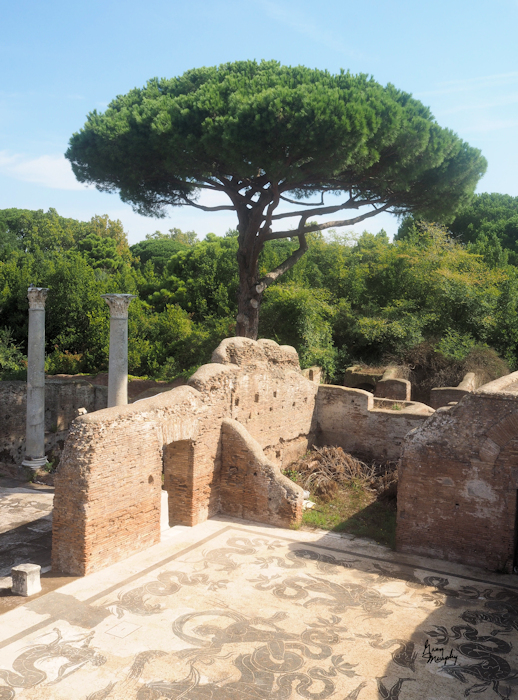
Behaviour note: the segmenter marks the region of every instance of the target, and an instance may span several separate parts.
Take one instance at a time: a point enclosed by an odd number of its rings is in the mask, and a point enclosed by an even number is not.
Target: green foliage
[[[514,265],[518,265],[518,197],[496,193],[482,193],[474,196],[472,200],[463,206],[449,223],[448,227],[452,237],[458,242],[466,244],[468,251],[481,256],[491,267],[504,266],[509,262]],[[414,216],[404,218],[399,228],[396,240],[404,240],[415,241],[419,226]]]
[[[366,206],[355,222],[385,210],[447,220],[468,203],[487,164],[480,152],[459,139],[451,130],[440,128],[427,107],[389,83],[385,88],[366,75],[341,71],[338,75],[301,66],[289,67],[274,61],[243,61],[194,70],[174,79],[151,79],[145,87],[114,98],[104,113],[91,111],[82,130],[72,136],[66,154],[79,181],[94,184],[101,191],[116,192],[140,214],[163,217],[167,206],[189,205],[206,211],[235,210],[238,219],[237,254],[239,286],[236,333],[257,338],[260,306],[265,289],[299,260],[307,249],[305,234],[349,223],[347,219],[308,224],[308,219]],[[174,269],[183,252],[178,253],[166,264],[166,249],[140,247],[144,262],[156,259],[155,271],[160,275],[167,265],[168,282],[148,297],[152,304],[180,303],[184,308],[190,303],[196,314],[224,313],[234,303],[225,298],[225,287],[210,288],[207,309],[203,305],[193,277],[186,281]],[[274,267],[265,264],[269,258],[277,258],[278,248],[265,251],[265,243],[292,236],[292,228],[273,231],[272,224],[287,217],[298,217],[298,249],[282,260]],[[195,233],[171,229],[169,235],[156,232],[147,237],[151,241],[176,241],[197,250]],[[293,205],[320,192],[323,200],[310,209],[277,212],[282,199]],[[196,202],[202,192],[226,194],[228,203],[210,207]],[[344,201],[339,205],[324,206],[325,193],[343,193]],[[320,269],[314,283],[324,283]]]
[[[190,70],[176,79],[151,79],[145,87],[114,98],[104,113],[91,112],[83,129],[72,136],[67,156],[79,181],[94,183],[102,191],[119,190],[123,201],[131,202],[140,213],[159,215],[166,204],[185,205],[185,197],[210,177],[256,178],[258,172],[266,174],[269,180],[282,183],[297,196],[304,191],[330,187],[347,191],[353,188],[360,199],[392,199],[395,209],[418,211],[423,215],[452,213],[468,198],[487,166],[479,151],[468,146],[451,131],[438,126],[427,107],[390,84],[383,87],[364,74],[355,76],[343,71],[336,75],[313,69],[283,66],[275,61],[242,61],[214,67]]]
[[[179,242],[165,237],[159,237],[155,238],[150,238],[133,245],[130,250],[132,254],[140,259],[141,266],[150,262],[157,274],[162,274],[166,265],[174,254],[185,248],[185,244]]]
[[[181,229],[173,227],[166,235],[158,230],[151,234],[146,234],[146,240],[170,240],[185,245],[191,246],[198,242],[197,234],[193,231],[183,232]]]
[[[441,354],[448,359],[459,361],[465,360],[473,348],[477,347],[476,341],[468,334],[462,334],[452,329],[448,329],[444,335],[435,346],[435,351]]]
[[[319,231],[308,235],[308,250],[302,261],[265,292],[259,335],[296,347],[303,367],[320,364],[330,381],[339,381],[346,367],[357,362],[376,364],[389,359],[435,372],[453,382],[459,373],[483,369],[491,379],[508,369],[497,353],[515,369],[518,344],[518,270],[512,264],[493,265],[451,236],[445,228],[434,224],[413,222],[407,234],[392,244],[383,231],[376,235],[367,233],[347,239],[333,234],[327,240]],[[209,233],[205,240],[189,244],[158,237],[141,242],[145,246],[172,242],[176,249],[158,266],[150,256],[144,263],[124,248],[122,239],[102,233],[111,227],[105,217],[95,217],[101,233],[96,234],[82,222],[69,223],[70,230],[82,232],[73,248],[35,245],[34,221],[41,222],[40,212],[18,213],[15,221],[33,223],[15,240],[28,242],[26,248],[17,244],[5,259],[0,259],[0,328],[10,329],[0,333],[0,370],[4,375],[23,372],[27,338],[27,288],[30,283],[49,288],[46,307],[47,373],[104,372],[108,367],[109,309],[100,294],[123,291],[139,296],[129,306],[129,369],[131,374],[166,379],[189,374],[208,360],[221,339],[234,335],[238,278],[235,262],[239,242],[235,231],[222,238]],[[291,238],[267,242],[258,261],[261,270],[268,270],[282,262],[298,246]],[[52,212],[49,222],[61,220]],[[67,241],[65,234],[55,240]]]
[[[113,238],[101,237],[92,232],[78,242],[78,249],[91,267],[98,268],[108,271],[114,271],[120,269],[123,263],[123,259],[118,251],[116,242]]]
[[[10,328],[5,327],[0,329],[0,380],[15,379],[20,379],[25,378],[27,359],[21,351],[20,347],[15,341],[12,332]]]
[[[148,287],[143,288],[147,301],[158,310],[163,310],[167,304],[178,304],[184,309],[194,314],[194,319],[198,321],[208,316],[226,317],[235,313],[238,282],[235,261],[237,250],[237,239],[233,237],[220,238],[213,234],[208,234],[205,240],[196,245],[181,249],[171,257],[164,270],[164,276]]]
[[[266,294],[260,328],[262,336],[273,339],[280,344],[291,345],[298,349],[301,367],[305,368],[315,365],[321,366],[328,378],[333,379],[335,372],[335,359],[336,352],[332,342],[332,324],[333,310],[329,303],[330,293],[323,290],[316,290],[290,285],[277,285],[270,288]]]

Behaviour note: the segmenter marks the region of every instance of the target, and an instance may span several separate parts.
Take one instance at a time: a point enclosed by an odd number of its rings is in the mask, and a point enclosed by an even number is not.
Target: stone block
[[[411,384],[408,380],[396,378],[385,378],[377,383],[374,395],[378,398],[385,398],[398,401],[411,401]]]
[[[41,591],[40,574],[41,568],[39,565],[27,563],[16,566],[11,569],[12,585],[12,592],[14,595],[31,596]]]

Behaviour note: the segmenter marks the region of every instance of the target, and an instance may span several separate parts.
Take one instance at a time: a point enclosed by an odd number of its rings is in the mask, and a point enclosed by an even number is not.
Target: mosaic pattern
[[[316,700],[406,700],[411,699],[446,700],[474,695],[478,698],[518,698],[518,662],[515,651],[518,631],[518,590],[403,565],[281,537],[266,537],[238,526],[225,528],[207,541],[147,573],[80,605],[103,611],[89,632],[57,614],[47,625],[0,649],[0,700],[79,698],[86,700],[283,700],[305,698]]]

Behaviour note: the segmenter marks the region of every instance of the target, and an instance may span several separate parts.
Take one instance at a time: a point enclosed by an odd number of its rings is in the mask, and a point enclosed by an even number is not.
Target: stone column
[[[48,462],[45,453],[45,370],[44,366],[45,356],[45,304],[48,288],[38,288],[31,285],[28,290],[29,308],[27,391],[26,444],[25,458],[22,464],[36,470],[44,466]]]
[[[110,308],[110,334],[109,357],[108,402],[108,407],[128,404],[127,390],[128,374],[128,305],[135,296],[130,294],[106,294],[102,296]]]

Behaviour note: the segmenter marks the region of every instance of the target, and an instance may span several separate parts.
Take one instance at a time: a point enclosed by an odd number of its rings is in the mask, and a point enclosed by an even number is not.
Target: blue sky
[[[77,183],[63,155],[71,134],[81,128],[90,109],[103,110],[114,96],[144,85],[150,77],[174,77],[191,68],[245,59],[275,59],[285,64],[300,64],[336,72],[341,68],[372,75],[380,84],[392,83],[429,106],[440,125],[454,130],[462,139],[482,150],[490,165],[477,190],[518,195],[518,0],[448,0],[365,0],[361,1],[255,0],[251,3],[234,0],[192,0],[188,3],[175,0],[90,0],[62,1],[20,0],[2,4],[2,37],[0,47],[0,208],[57,209],[59,214],[85,220],[98,213],[121,219],[132,244],[149,232],[176,227],[196,230],[201,237],[210,231],[220,234],[237,223],[232,213],[205,213],[185,208],[170,209],[168,218],[159,220],[138,216],[114,194],[100,193]],[[377,232],[382,226],[391,234],[397,230],[397,221],[389,215],[379,215],[356,227]]]

